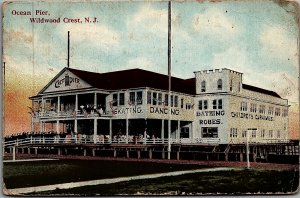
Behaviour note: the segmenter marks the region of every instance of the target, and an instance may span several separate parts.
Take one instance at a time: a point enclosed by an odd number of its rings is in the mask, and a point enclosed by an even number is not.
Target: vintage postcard
[[[299,189],[299,5],[296,1],[246,0],[210,1],[32,1],[5,1],[2,5],[3,57],[2,61],[3,125],[3,194],[8,195],[35,196],[58,196],[169,195],[195,195],[296,194]]]

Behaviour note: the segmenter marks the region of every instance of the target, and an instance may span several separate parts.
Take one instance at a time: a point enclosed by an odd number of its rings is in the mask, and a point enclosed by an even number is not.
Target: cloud
[[[262,52],[267,56],[271,58],[282,59],[280,60],[288,61],[292,61],[292,65],[298,68],[298,48],[297,37],[295,36],[290,35],[286,30],[279,26],[273,26],[271,27],[266,27],[261,33],[259,37],[260,42],[262,45]]]
[[[274,91],[279,94],[282,98],[286,98],[291,102],[299,102],[299,95],[298,79],[292,76],[285,72],[280,71],[276,71],[262,68],[259,68],[259,73],[256,66],[253,62],[247,55],[247,51],[240,47],[234,46],[225,51],[214,55],[211,65],[212,68],[226,68],[238,71],[243,73],[243,83],[248,84],[262,88]]]
[[[214,68],[227,68],[231,69],[245,73],[251,72],[251,70],[249,69],[251,66],[251,62],[247,55],[247,53],[243,48],[236,46],[232,46],[225,51],[218,53],[214,55],[212,60],[211,65]]]
[[[219,8],[210,8],[205,11],[206,12],[195,14],[192,21],[192,27],[194,31],[214,35],[222,35],[223,38],[225,36],[223,35],[231,36],[229,35],[234,35],[238,33],[238,29],[237,25],[226,16],[223,14],[223,10]]]
[[[165,68],[160,67],[156,65],[150,60],[148,58],[142,57],[137,57],[139,58],[130,59],[125,67],[127,69],[141,68],[146,70],[155,72],[160,73],[165,73]]]
[[[138,11],[127,19],[127,25],[128,33],[131,39],[138,40],[142,40],[154,38],[162,38],[167,37],[168,27],[168,20],[167,9],[156,9],[151,6],[151,4],[145,4],[145,5],[141,7]]]
[[[96,46],[98,48],[103,48],[107,49],[110,47],[118,45],[120,41],[120,36],[118,32],[113,30],[107,26],[102,24],[96,24],[98,25],[85,23],[83,24],[77,24],[73,25],[71,24],[65,25],[63,26],[61,31],[58,31],[62,34],[61,37],[65,37],[65,36],[69,30],[70,31],[72,42],[74,42],[78,44],[80,44],[84,43],[92,46]]]

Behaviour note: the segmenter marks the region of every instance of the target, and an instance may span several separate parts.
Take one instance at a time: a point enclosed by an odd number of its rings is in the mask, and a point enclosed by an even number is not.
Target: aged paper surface
[[[3,168],[4,194],[19,195],[137,195],[260,194],[293,194],[299,187],[299,5],[293,1],[87,1],[7,1],[2,4],[3,24],[3,57],[2,61],[3,103]]]

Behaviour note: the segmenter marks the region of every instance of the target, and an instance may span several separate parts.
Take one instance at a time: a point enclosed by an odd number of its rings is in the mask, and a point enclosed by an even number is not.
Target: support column
[[[137,152],[137,156],[139,160],[141,156],[140,152],[142,151],[138,150]]]
[[[130,119],[126,118],[126,144],[128,144],[128,140],[129,130],[129,120]]]
[[[97,93],[95,91],[94,96],[94,107],[97,108]]]
[[[168,119],[168,151],[167,149],[168,153],[168,159],[172,158],[171,157],[171,136],[170,138],[171,134],[171,121],[172,120]],[[170,100],[169,101],[170,103]]]
[[[164,121],[162,118],[161,129],[161,138],[163,142],[164,139]]]
[[[86,156],[86,149],[84,149],[84,151],[83,155]]]
[[[149,149],[149,159],[152,159],[152,149]]]
[[[195,123],[191,122],[190,124],[189,133],[189,137],[191,142],[193,142],[194,137],[193,130],[193,124]]]
[[[13,147],[13,161],[15,161],[16,155],[16,149],[17,148]]]
[[[76,94],[75,97],[75,111],[77,114],[78,106],[78,94]]]
[[[165,159],[165,149],[163,147],[162,152],[162,159]]]
[[[37,148],[35,148],[35,155],[37,155],[38,151],[37,153]]]
[[[94,119],[94,134],[93,135],[94,143],[97,143],[97,119]]]
[[[117,152],[114,148],[114,158],[118,157],[117,156]]]
[[[60,96],[58,96],[57,105],[57,113],[59,116],[60,110]]]
[[[59,120],[57,120],[56,123],[56,131],[58,135],[60,133],[59,126]]]
[[[92,151],[92,155],[94,158],[95,154],[95,149],[93,147]]]
[[[147,119],[145,119],[145,124],[144,137],[144,144],[146,144],[147,136],[146,138],[147,132]]]
[[[180,160],[180,151],[177,151],[177,157],[176,155],[177,160]]]
[[[178,141],[179,144],[180,136],[180,120],[178,120],[177,123],[177,131],[176,138]]]
[[[109,122],[109,131],[110,141],[112,142],[113,139],[112,134],[112,119],[110,119]]]
[[[27,154],[30,154],[30,147],[28,147],[27,152]]]
[[[40,132],[43,132],[43,123],[44,122],[40,121]]]
[[[130,157],[129,154],[129,150],[126,150],[126,157],[129,158]]]
[[[240,149],[240,162],[243,162],[243,149]]]
[[[77,119],[75,117],[74,124],[74,133],[77,133]]]

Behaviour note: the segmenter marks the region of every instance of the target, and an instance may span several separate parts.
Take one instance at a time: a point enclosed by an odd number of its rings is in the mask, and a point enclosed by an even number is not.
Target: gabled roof
[[[92,86],[96,88],[107,90],[115,90],[135,88],[143,87],[147,87],[159,89],[164,90],[168,90],[168,75],[165,75],[153,72],[140,69],[133,69],[118,71],[103,73],[98,73],[85,71],[71,68],[66,68],[71,72]],[[196,91],[196,87],[195,78],[188,79],[186,80],[174,77],[171,77],[171,89],[172,91],[194,95]]]
[[[242,88],[248,90],[256,92],[265,94],[279,98],[281,98],[276,92],[268,90],[253,86],[245,84],[242,84]]]

